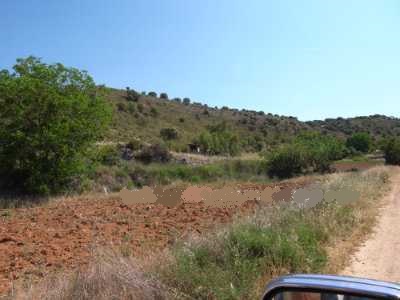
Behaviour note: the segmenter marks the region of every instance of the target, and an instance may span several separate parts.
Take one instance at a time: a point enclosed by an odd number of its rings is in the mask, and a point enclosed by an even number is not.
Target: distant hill
[[[127,142],[133,139],[137,139],[149,143],[163,142],[160,132],[162,128],[175,128],[178,133],[178,139],[169,142],[170,148],[177,151],[187,151],[187,144],[192,142],[201,132],[206,130],[207,126],[224,122],[238,135],[245,151],[258,151],[267,146],[273,146],[289,140],[302,131],[314,130],[344,137],[358,131],[368,131],[375,137],[381,137],[391,135],[400,135],[400,119],[378,115],[345,119],[341,118],[318,121],[302,122],[294,117],[282,116],[258,111],[232,109],[227,107],[218,108],[195,102],[185,103],[180,99],[166,99],[167,95],[162,95],[163,98],[141,94],[133,101],[127,101],[127,91],[108,88],[109,92],[107,98],[114,107],[115,111],[112,127],[107,136],[107,141],[122,142]]]
[[[370,116],[363,116],[351,118],[344,118],[326,119],[323,121],[316,121],[304,122],[310,126],[314,129],[321,131],[325,133],[330,133],[345,137],[350,135],[356,132],[363,131],[370,133],[373,137],[378,138],[390,136],[400,136],[400,118],[389,117],[382,115],[372,115]]]

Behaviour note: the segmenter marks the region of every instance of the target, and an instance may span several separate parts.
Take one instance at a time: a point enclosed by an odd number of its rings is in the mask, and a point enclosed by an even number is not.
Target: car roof
[[[387,298],[400,299],[400,285],[393,282],[388,282],[371,279],[361,278],[349,276],[330,275],[308,274],[297,274],[293,275],[288,275],[279,277],[271,281],[267,286],[263,298],[268,294],[277,289],[282,288],[292,288],[315,289],[313,290],[323,289],[339,293],[342,292],[367,295],[373,296],[373,295]]]

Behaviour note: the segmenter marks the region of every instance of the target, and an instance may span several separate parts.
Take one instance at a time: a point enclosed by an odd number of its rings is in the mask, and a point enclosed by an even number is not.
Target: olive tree
[[[18,59],[12,71],[6,70],[0,71],[0,183],[5,187],[14,188],[33,193],[48,193],[57,192],[65,189],[72,180],[83,174],[87,166],[87,155],[91,145],[100,138],[111,120],[111,109],[102,96],[104,91],[95,85],[94,81],[86,72],[73,68],[68,68],[59,63],[53,64],[45,64],[40,59],[32,57]]]

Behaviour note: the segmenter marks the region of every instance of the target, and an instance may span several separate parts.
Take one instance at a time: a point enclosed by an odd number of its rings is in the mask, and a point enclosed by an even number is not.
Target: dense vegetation
[[[26,59],[18,59],[12,73],[6,70],[0,71],[0,181],[3,187],[22,190],[35,193],[46,193],[59,191],[63,189],[75,179],[79,179],[89,166],[88,157],[89,147],[96,141],[100,139],[110,120],[111,114],[110,108],[101,95],[101,90],[97,88],[91,77],[86,73],[73,68],[67,68],[60,64],[47,65],[33,56]]]
[[[364,132],[357,132],[349,137],[346,142],[347,147],[353,151],[355,151],[363,153],[368,153],[370,150],[372,145],[372,141],[370,136],[368,133]]]
[[[122,91],[95,85],[93,79],[85,72],[58,64],[49,65],[34,57],[18,59],[13,72],[5,70],[0,72],[0,185],[3,190],[19,189],[25,192],[45,194],[67,190],[75,191],[81,188],[92,188],[101,184],[112,188],[136,185],[170,183],[176,180],[190,182],[210,181],[219,178],[263,178],[272,177],[285,178],[305,173],[329,171],[331,163],[348,155],[364,154],[376,149],[384,149],[387,163],[398,164],[399,147],[397,141],[387,142],[386,136],[395,138],[399,135],[400,119],[377,116],[307,122],[301,122],[293,117],[286,117],[242,109],[209,107],[186,97],[170,99],[167,93],[145,92],[140,93],[128,87]],[[237,156],[244,152],[264,153],[265,160],[253,162],[244,161],[239,168],[231,168],[235,163],[228,162],[196,167],[183,164],[172,157],[170,150],[188,152],[195,149],[206,155]]]
[[[384,146],[384,152],[386,163],[394,165],[400,165],[400,139],[396,139],[392,138],[392,139],[387,140],[385,145]]]
[[[293,140],[290,144],[286,144],[273,151],[267,155],[267,168],[270,176],[276,176],[280,178],[288,178],[308,171],[315,172],[324,172],[329,171],[331,163],[336,160],[342,159],[346,153],[346,149],[342,141],[332,136],[325,136],[317,133],[310,132],[301,135]]]

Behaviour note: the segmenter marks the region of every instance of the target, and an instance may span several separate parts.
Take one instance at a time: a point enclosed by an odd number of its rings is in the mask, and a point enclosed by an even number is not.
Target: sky
[[[212,106],[242,108],[296,117],[300,120],[308,120],[378,114],[400,117],[400,0],[337,0],[333,1],[313,0],[240,0],[76,0],[62,1],[40,0],[0,0],[0,69],[10,69],[17,58],[32,55],[39,57],[46,63],[60,62],[67,66],[87,70],[97,83],[117,88],[130,87],[139,91],[167,92],[170,97],[186,97]]]

